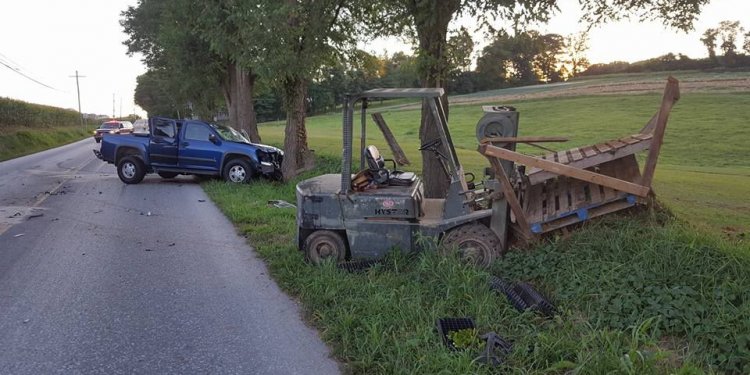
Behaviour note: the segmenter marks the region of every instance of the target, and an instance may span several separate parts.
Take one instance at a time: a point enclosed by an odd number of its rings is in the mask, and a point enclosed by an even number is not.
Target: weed
[[[451,341],[454,347],[459,350],[468,350],[477,351],[482,348],[482,341],[479,337],[478,330],[474,328],[472,329],[463,329],[455,331],[451,331],[448,333],[448,337]]]

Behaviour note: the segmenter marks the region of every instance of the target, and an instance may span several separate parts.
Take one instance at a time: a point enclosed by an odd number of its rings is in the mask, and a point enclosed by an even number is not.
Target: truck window
[[[189,140],[208,141],[209,137],[210,131],[207,126],[200,124],[188,123],[185,132],[185,139]]]
[[[170,121],[167,120],[157,119],[154,125],[154,136],[161,136],[166,137],[173,138],[175,134],[174,124]]]

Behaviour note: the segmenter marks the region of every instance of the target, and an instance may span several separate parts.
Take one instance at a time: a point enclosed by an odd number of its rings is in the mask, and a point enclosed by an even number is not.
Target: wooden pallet
[[[521,204],[532,233],[538,234],[547,232],[614,211],[630,207],[638,203],[640,198],[632,194],[589,182],[563,176],[559,176],[528,187],[520,196]],[[641,176],[635,156],[631,154],[626,157],[601,164],[596,168],[601,174],[628,181],[639,180]]]
[[[499,147],[491,142],[482,142],[478,150],[491,162],[512,212],[512,220],[517,224],[515,229],[523,238],[530,239],[537,235],[630,207],[645,200],[651,192],[651,185],[664,135],[669,113],[679,97],[679,85],[676,79],[669,77],[660,108],[640,133],[584,147],[549,153],[541,157],[528,156]],[[528,170],[521,188],[515,192],[499,159],[507,160],[527,166]],[[642,174],[634,154],[647,149],[649,152]],[[529,142],[520,138],[516,140],[504,138],[504,142]]]
[[[584,169],[624,157],[645,150],[649,148],[653,139],[653,134],[649,133],[643,134],[639,133],[634,135],[624,137],[600,143],[595,145],[576,148],[543,155],[542,159],[555,162],[566,165]],[[531,168],[527,173],[530,185],[534,185],[548,179],[557,177],[558,175],[549,171],[539,168]]]

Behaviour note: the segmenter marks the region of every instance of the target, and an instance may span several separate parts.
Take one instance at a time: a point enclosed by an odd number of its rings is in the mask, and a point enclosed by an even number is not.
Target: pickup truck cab
[[[147,173],[156,173],[163,178],[173,178],[180,174],[219,176],[229,182],[238,183],[246,183],[259,176],[280,180],[283,151],[275,147],[252,143],[241,134],[229,126],[212,124],[196,120],[180,120],[158,117],[148,119],[149,132],[145,133],[138,133],[116,136],[104,136],[99,150],[93,150],[95,155],[102,160],[115,165],[120,179],[127,184],[138,184]]]

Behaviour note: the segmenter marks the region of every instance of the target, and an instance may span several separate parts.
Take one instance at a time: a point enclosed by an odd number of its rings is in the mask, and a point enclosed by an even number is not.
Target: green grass
[[[470,268],[453,259],[430,253],[403,255],[394,251],[378,266],[363,274],[346,274],[329,264],[316,268],[305,263],[294,242],[295,209],[268,208],[265,201],[275,199],[294,200],[294,185],[300,179],[323,173],[338,172],[341,147],[341,119],[339,113],[308,118],[309,144],[320,156],[317,169],[286,184],[259,182],[245,187],[213,182],[203,185],[208,194],[238,227],[265,260],[279,285],[302,302],[306,316],[350,372],[366,374],[456,373],[577,374],[750,373],[750,247],[744,234],[750,229],[750,177],[749,156],[750,92],[718,92],[714,86],[685,92],[672,113],[654,184],[655,192],[668,209],[633,212],[589,222],[568,236],[550,236],[529,251],[512,251],[486,271]],[[512,102],[521,112],[520,135],[563,135],[572,141],[551,146],[560,149],[588,144],[637,132],[657,109],[661,95],[655,94],[547,98]],[[473,316],[481,332],[494,331],[514,342],[514,349],[503,366],[493,369],[475,362],[476,352],[450,352],[443,347],[434,327],[435,319],[448,316]],[[489,291],[486,284],[489,273],[510,279],[529,281],[555,300],[561,313],[551,320],[515,311],[504,298]],[[461,162],[468,171],[479,172],[487,163],[476,151],[475,124],[482,115],[480,105],[452,105],[450,113],[451,130]],[[418,110],[405,101],[379,107],[413,165],[406,169],[419,171]],[[264,124],[260,130],[265,142],[282,143],[283,123]],[[585,84],[655,79],[659,74],[587,78]],[[694,72],[682,75],[683,82],[737,77]],[[368,142],[389,150],[375,126],[369,126]],[[535,148],[522,147],[522,153],[539,153]]]
[[[30,130],[18,130],[14,131],[6,130],[0,134],[0,161],[6,160],[34,153],[63,145],[91,136],[90,129],[85,130],[78,126],[69,126],[67,127],[41,128]]]
[[[329,264],[322,267],[308,266],[294,244],[295,210],[268,207],[267,200],[282,199],[293,202],[295,182],[278,184],[260,181],[243,187],[214,181],[203,185],[210,197],[238,227],[269,266],[271,274],[282,288],[300,300],[308,318],[350,372],[363,374],[472,373],[556,374],[561,373],[596,374],[610,373],[635,374],[738,372],[750,372],[750,280],[746,272],[750,263],[747,249],[692,230],[663,213],[645,212],[590,223],[568,238],[550,238],[530,252],[516,251],[494,264],[489,272],[512,280],[528,280],[555,299],[562,314],[550,320],[529,313],[518,313],[502,298],[487,289],[488,272],[468,267],[451,258],[442,258],[431,252],[406,256],[394,252],[380,265],[363,274],[347,274]],[[514,342],[514,350],[503,367],[493,369],[475,362],[476,352],[451,352],[444,348],[434,328],[437,317],[467,316],[474,317],[480,332],[494,331]],[[327,157],[318,162],[318,168],[300,178],[338,170],[339,160]]]
[[[750,135],[750,92],[732,93],[685,92],[672,111],[655,178],[655,190],[664,203],[681,217],[699,226],[719,230],[729,227],[732,233],[747,233],[750,229],[750,208],[747,197],[750,193],[750,147],[746,146]],[[556,135],[569,137],[569,142],[548,145],[556,150],[590,144],[638,132],[656,111],[660,102],[660,94],[643,95],[615,95],[555,98],[514,102],[520,113],[519,135]],[[466,170],[478,173],[487,165],[486,160],[476,152],[475,125],[482,115],[480,104],[450,106],[450,128],[460,161]],[[387,109],[382,112],[391,129],[413,165],[404,169],[415,171],[421,171],[418,137],[419,109]],[[322,155],[339,155],[341,151],[341,114],[331,114],[309,118],[307,122],[310,147]],[[260,132],[265,142],[283,143],[283,123],[261,125]],[[368,121],[368,142],[376,145],[388,155],[388,148],[374,122]],[[539,154],[539,150],[525,146],[520,148],[521,152]]]

